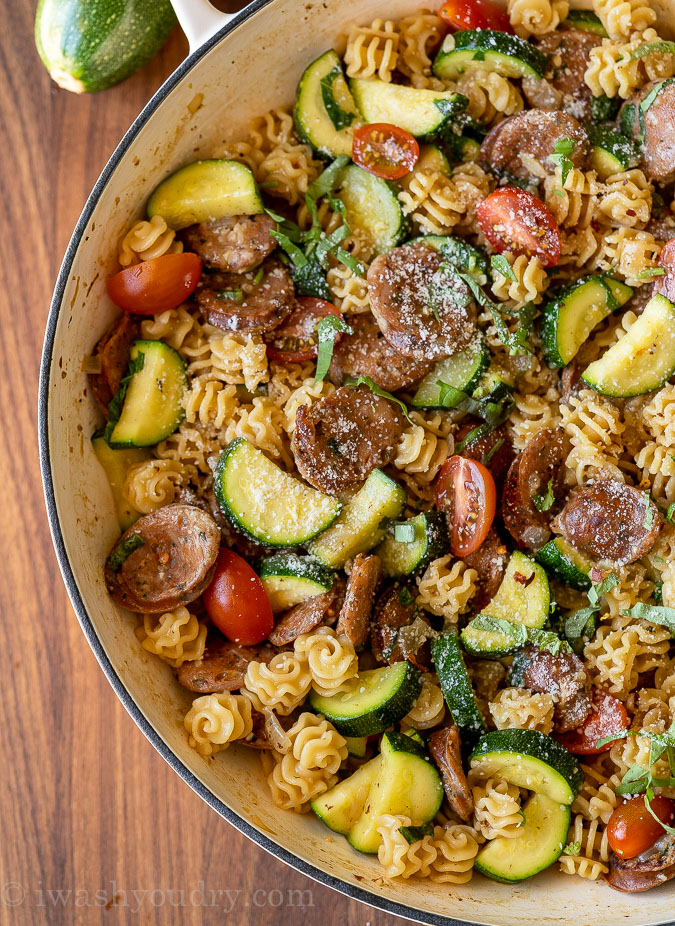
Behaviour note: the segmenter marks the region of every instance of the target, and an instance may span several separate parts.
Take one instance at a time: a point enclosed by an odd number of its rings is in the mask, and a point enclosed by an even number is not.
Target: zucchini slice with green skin
[[[91,2],[87,0],[40,0],[35,18],[35,40],[38,53],[54,81],[64,89],[77,93],[101,91],[120,82],[137,71],[160,51],[176,23],[176,17],[169,0],[126,0],[122,2]]]
[[[604,181],[610,175],[637,166],[640,161],[640,152],[634,141],[621,133],[606,126],[596,126],[592,125],[587,127],[587,134],[592,147],[590,158],[590,167],[596,171],[600,180]]]
[[[221,510],[236,527],[252,538],[268,546],[289,547],[304,544],[330,526],[339,514],[341,507],[339,500],[306,485],[282,470],[244,438],[238,438],[225,447],[214,473],[214,491]]]
[[[443,236],[429,235],[411,239],[410,244],[424,244],[437,251],[456,269],[471,276],[479,284],[484,286],[487,282],[488,264],[486,252],[462,239],[451,236]]]
[[[106,438],[111,448],[138,447],[154,446],[174,432],[184,417],[183,397],[188,385],[185,362],[178,352],[162,341],[146,340],[136,340],[131,345],[129,372],[120,390],[111,402],[111,417],[106,432]],[[121,401],[121,408],[116,422],[113,410]]]
[[[101,433],[92,436],[92,447],[99,462],[105,471],[112,493],[121,530],[124,532],[140,517],[140,513],[133,508],[126,499],[123,492],[123,486],[128,470],[131,466],[150,459],[150,452],[142,448],[112,449]]]
[[[441,382],[471,395],[490,365],[490,354],[484,335],[478,330],[472,341],[458,353],[437,362],[433,369],[420,382],[411,403],[412,407],[427,408],[443,408],[441,401],[441,387],[437,384]]]
[[[479,851],[474,864],[475,869],[490,879],[504,883],[516,883],[530,878],[549,867],[559,858],[566,844],[571,815],[569,807],[542,794],[534,793],[523,806],[524,821],[517,836],[509,838],[499,836],[487,842]]]
[[[515,785],[543,794],[551,800],[564,805],[571,805],[580,791],[584,778],[583,773],[576,758],[554,739],[538,731],[521,729],[505,729],[487,734],[478,744],[470,757],[470,764],[481,778],[500,777]]]
[[[385,531],[380,525],[384,519],[399,517],[404,508],[406,497],[404,490],[380,470],[374,470],[356,495],[346,503],[335,523],[319,537],[308,545],[308,552],[328,568],[341,568],[346,561],[360,552],[366,552],[376,546],[384,537]]]
[[[222,159],[212,159],[193,162],[176,171],[159,184],[148,201],[147,214],[149,219],[159,214],[171,229],[179,230],[193,224],[212,221],[234,215],[250,215],[263,212],[263,205],[257,185],[250,168],[240,162]]]
[[[381,544],[374,551],[380,558],[385,576],[393,578],[411,575],[425,566],[431,561],[447,552],[449,548],[449,540],[445,512],[426,512],[420,514],[401,525],[410,534],[411,540],[397,540],[394,533],[388,532]]]
[[[602,37],[607,37],[607,33],[598,16],[590,10],[569,10],[566,18],[561,24],[561,29],[577,29],[591,32]]]
[[[417,169],[432,170],[436,170],[449,176],[451,168],[450,163],[446,155],[437,145],[432,144],[420,145],[420,156],[415,166]]]
[[[364,758],[367,750],[367,737],[363,736],[364,737],[345,737],[348,753],[348,755],[358,758]]]
[[[381,743],[381,765],[373,781],[362,813],[348,834],[349,843],[360,852],[377,853],[382,838],[377,831],[379,819],[383,814],[398,814],[408,816],[415,827],[433,820],[441,806],[444,793],[439,773],[422,748],[413,739],[403,734],[390,732],[383,735]]]
[[[415,137],[422,138],[432,136],[456,115],[464,111],[468,103],[467,98],[453,91],[438,91],[416,88],[373,79],[352,78],[349,83],[350,89],[356,105],[367,124],[378,123],[388,123],[403,129]]]
[[[364,810],[373,782],[378,774],[382,763],[382,757],[378,755],[319,797],[310,802],[310,806],[319,819],[335,832],[346,836],[357,822]]]
[[[610,98],[603,94],[597,97],[592,97],[591,102],[591,122],[598,125],[615,120],[618,113],[622,100],[618,97]],[[622,129],[622,134],[626,133]]]
[[[640,395],[660,388],[675,374],[675,305],[663,295],[657,294],[650,299],[641,315],[624,336],[588,367],[582,375],[583,382],[600,393],[615,397],[628,397]]]
[[[467,71],[479,69],[486,69],[507,77],[544,77],[548,57],[527,41],[516,36],[493,30],[478,30],[458,31],[447,36],[433,64],[433,74],[444,80],[454,80]]]
[[[542,314],[541,334],[542,346],[547,364],[552,367],[562,367],[572,360],[597,324],[618,308],[627,302],[633,293],[632,288],[610,277],[593,275],[576,280],[564,287],[553,300],[545,305]]]
[[[312,689],[309,700],[314,711],[323,715],[344,736],[357,737],[366,736],[382,732],[400,721],[413,706],[422,688],[422,674],[407,660],[382,668],[360,672],[350,690],[324,697]]]
[[[303,73],[297,88],[294,116],[295,129],[300,139],[311,146],[318,155],[328,161],[342,154],[351,157],[354,127],[358,112],[344,77],[340,58],[334,50],[329,50],[309,65]],[[342,115],[339,121],[349,123],[337,129],[326,107],[327,97]],[[349,119],[350,114],[354,116],[354,120]]]
[[[516,551],[511,556],[502,582],[496,594],[483,613],[492,617],[533,628],[542,628],[548,619],[550,604],[550,594],[548,580],[543,567],[523,554]],[[499,632],[475,629],[472,621],[461,631],[461,640],[465,649],[472,654],[494,656],[511,654],[518,648],[506,634]]]
[[[332,587],[336,577],[335,573],[309,557],[303,557],[293,553],[279,553],[260,560],[256,565],[256,569],[270,600],[273,612],[278,613],[291,608],[300,603],[329,591]]]
[[[594,564],[590,559],[577,550],[562,537],[556,537],[543,546],[535,555],[536,561],[545,568],[549,574],[566,586],[582,591],[590,589],[592,583],[589,574]]]
[[[449,632],[431,642],[432,657],[447,706],[451,712],[454,720],[464,736],[473,741],[487,732],[486,724],[477,702],[475,693],[471,684],[459,643],[459,638],[455,632]]]
[[[351,230],[361,240],[368,255],[366,259],[389,250],[399,244],[405,235],[406,229],[402,208],[397,196],[397,189],[386,181],[373,175],[354,164],[350,164],[343,172],[341,186],[338,195],[345,207],[345,219]]]

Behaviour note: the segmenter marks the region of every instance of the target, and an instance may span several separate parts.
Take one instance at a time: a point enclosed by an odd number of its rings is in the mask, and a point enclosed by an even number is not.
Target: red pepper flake
[[[593,567],[590,574],[591,580],[593,584],[597,584],[601,582],[603,577],[602,571],[596,567]]]
[[[626,214],[633,217],[636,216],[636,211],[632,209],[627,209],[626,212]]]
[[[519,572],[515,572],[513,576],[514,580],[518,583],[526,587],[534,580],[535,574],[533,571],[528,577]]]

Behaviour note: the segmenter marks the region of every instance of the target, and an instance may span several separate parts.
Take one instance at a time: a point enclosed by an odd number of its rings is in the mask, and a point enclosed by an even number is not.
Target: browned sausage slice
[[[555,727],[558,732],[566,732],[579,726],[593,710],[592,702],[589,694],[590,686],[583,663],[577,656],[571,653],[555,654],[529,646],[525,651],[529,661],[524,672],[525,687],[536,692],[548,692],[553,696],[555,703]]]
[[[589,143],[585,129],[574,117],[564,112],[545,110],[528,110],[507,118],[492,128],[481,144],[481,159],[496,174],[507,173],[513,176],[526,179],[533,176],[527,163],[522,161],[522,155],[530,155],[549,173],[554,173],[557,165],[548,157],[554,153],[557,142],[563,139],[574,140],[574,147],[569,157],[575,167],[582,167],[589,151]]]
[[[192,691],[204,694],[235,690],[242,687],[249,662],[255,661],[267,663],[277,654],[278,650],[266,644],[254,648],[246,647],[219,638],[213,642],[209,639],[203,658],[197,661],[187,662],[175,670],[176,678],[182,686]]]
[[[349,321],[354,333],[343,337],[335,346],[330,369],[330,379],[337,385],[341,385],[346,378],[356,379],[360,376],[368,376],[385,391],[393,392],[408,388],[420,381],[433,366],[433,360],[415,360],[398,352],[385,338],[371,313],[362,313],[350,318]]]
[[[675,237],[667,242],[659,257],[659,266],[666,270],[665,274],[656,278],[654,282],[653,291],[654,294],[662,294],[671,301],[675,303]]]
[[[495,595],[505,574],[508,557],[507,549],[500,539],[495,529],[493,527],[479,548],[474,552],[463,557],[465,563],[471,568],[475,569],[478,574],[478,590],[472,599],[471,606],[474,611],[478,612],[482,611]]]
[[[475,332],[475,304],[464,281],[454,274],[441,254],[424,245],[414,244],[394,248],[374,260],[368,271],[368,288],[372,311],[384,336],[398,352],[422,361],[443,358],[455,354],[467,345]]]
[[[373,393],[368,387],[347,385],[309,406],[303,404],[298,408],[292,447],[297,467],[302,476],[315,488],[333,495],[361,485],[373,469],[387,465],[395,454],[396,445],[403,431],[405,420],[401,411],[394,403]]]
[[[609,858],[609,872],[605,877],[608,884],[614,889],[625,892],[642,892],[658,886],[675,877],[675,836],[665,833],[655,844],[633,859],[621,859],[611,852]]]
[[[619,117],[620,121],[629,106],[633,106],[632,136],[642,144],[642,166],[647,177],[659,183],[667,183],[675,178],[675,133],[673,129],[675,122],[675,84],[671,81],[654,81],[641,88],[625,103]],[[644,113],[639,106],[647,97],[662,85],[664,84]]]
[[[571,115],[584,124],[590,120],[592,93],[585,81],[584,76],[590,60],[591,49],[602,43],[600,37],[588,31],[571,29],[569,30],[552,32],[543,36],[534,44],[549,57],[544,79],[527,77],[522,79],[522,87],[525,97],[533,108],[561,110]]]
[[[309,633],[321,625],[333,623],[337,617],[342,598],[343,584],[340,580],[336,580],[329,591],[300,603],[284,613],[276,623],[274,628],[269,635],[269,641],[276,646],[283,646],[289,644],[302,634]]]
[[[490,471],[498,486],[502,483],[514,458],[514,452],[511,440],[503,424],[490,433],[465,445],[461,451],[462,455],[484,463]],[[459,427],[455,435],[455,445],[461,443],[481,422],[475,419],[473,421],[465,422]]]
[[[426,640],[419,645],[415,645],[413,653],[406,644],[402,646],[398,638],[398,631],[402,628],[410,626],[416,619],[418,614],[413,596],[406,587],[395,585],[386,590],[376,602],[371,631],[371,649],[376,660],[380,663],[393,664],[407,659],[415,666],[423,671],[427,671],[430,660],[430,647]]]
[[[461,749],[459,728],[454,723],[433,733],[428,740],[428,746],[431,756],[439,770],[447,799],[453,811],[466,823],[470,822],[474,811],[474,803],[461,762]]]
[[[109,403],[119,388],[128,366],[131,343],[140,336],[140,327],[136,317],[123,313],[113,324],[97,344],[93,355],[100,360],[101,372],[88,375],[94,396],[102,410],[107,416]]]
[[[563,535],[576,549],[604,563],[616,565],[625,565],[633,562],[645,555],[655,543],[662,525],[660,514],[655,504],[640,489],[610,480],[599,480],[591,484],[573,490],[567,503],[552,525],[554,531]]]
[[[341,609],[336,629],[338,634],[345,634],[356,649],[362,649],[369,637],[371,618],[375,594],[382,577],[382,565],[379,556],[359,553],[354,560],[348,582],[344,603]]]
[[[550,519],[557,511],[564,493],[565,460],[567,453],[567,440],[563,431],[558,429],[544,429],[533,435],[520,455],[513,462],[508,472],[502,498],[502,514],[505,526],[520,546],[536,550],[546,542],[550,535]],[[547,495],[549,484],[553,493],[554,503],[547,511],[538,511],[534,500],[537,495],[542,496]]]
[[[250,332],[263,332],[273,329],[287,317],[294,305],[294,287],[289,272],[277,258],[271,258],[258,270],[238,274],[217,272],[203,277],[196,294],[197,303],[210,324],[226,330]]]
[[[189,505],[169,505],[142,517],[122,535],[106,562],[105,577],[108,590],[115,601],[128,609],[143,613],[162,613],[195,600],[210,584],[220,545],[220,530],[211,516],[200,509]]]
[[[194,225],[187,228],[182,232],[181,236],[188,249],[197,253],[203,260],[207,266],[229,272],[241,273],[258,267],[263,261],[276,247],[276,242],[269,234],[277,224],[267,213],[251,216],[243,215],[226,217],[212,222]]]

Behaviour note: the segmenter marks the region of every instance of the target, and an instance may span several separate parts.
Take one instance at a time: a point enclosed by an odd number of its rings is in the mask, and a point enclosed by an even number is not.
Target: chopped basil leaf
[[[143,546],[145,542],[140,534],[134,533],[116,546],[108,558],[107,563],[110,570],[115,573],[118,572],[125,561],[133,552]]]
[[[216,296],[221,299],[227,299],[239,303],[243,302],[243,292],[241,288],[234,289],[223,289],[216,291]]]
[[[653,510],[651,503],[650,493],[647,489],[644,493],[645,505],[645,512],[644,527],[647,531],[652,527],[654,515]]]
[[[481,614],[472,621],[471,625],[474,629],[487,631],[495,633],[503,633],[509,637],[515,645],[520,647],[531,644],[555,654],[562,652],[572,652],[569,644],[562,640],[553,632],[536,629],[485,614]]]
[[[288,235],[280,231],[271,230],[270,234],[278,243],[282,249],[289,257],[297,269],[303,268],[308,262],[307,258],[300,247],[295,244]]]
[[[572,644],[576,643],[586,636],[590,637],[595,629],[595,615],[600,609],[600,599],[615,587],[619,582],[619,577],[614,573],[609,573],[607,577],[599,583],[593,584],[587,593],[589,605],[566,618],[563,627],[563,631],[566,638]]]
[[[574,166],[570,158],[574,148],[574,140],[569,138],[561,138],[555,144],[554,153],[549,156],[550,160],[560,167],[561,173],[561,182],[563,187],[570,171]]]
[[[483,465],[488,466],[490,462],[495,455],[501,448],[505,444],[506,440],[505,438],[499,438],[488,452],[483,454],[480,461]]]
[[[552,476],[547,485],[547,489],[546,493],[535,493],[532,497],[533,504],[538,511],[543,512],[548,511],[552,506],[555,500],[553,490],[553,478]]]
[[[111,435],[120,418],[128,386],[134,375],[142,370],[144,366],[145,355],[140,351],[134,359],[130,360],[125,377],[121,381],[118,389],[109,404],[108,411],[109,418],[103,434],[105,440],[109,443]]]
[[[398,593],[398,597],[399,601],[403,606],[407,606],[411,604],[414,599],[408,588],[401,588]]]
[[[413,844],[421,840],[426,836],[432,836],[434,831],[432,824],[422,824],[424,825],[412,826],[400,826],[399,831],[409,844]]]
[[[665,275],[666,271],[665,268],[655,267],[653,268],[647,268],[641,271],[637,275],[637,279],[648,279],[652,277],[658,276]]]
[[[350,160],[347,155],[338,155],[331,163],[308,188],[307,197],[314,202],[323,196],[331,193],[338,186],[343,170]]]
[[[353,330],[340,316],[329,314],[319,320],[316,327],[318,339],[318,346],[317,365],[315,375],[315,382],[322,381],[329,370],[335,342],[339,333],[353,334]]]
[[[579,856],[581,849],[581,845],[580,841],[574,841],[576,842],[571,842],[566,845],[563,850],[563,854],[570,856]]]
[[[639,46],[632,54],[630,60],[634,60],[642,58],[654,53],[675,54],[675,42],[671,41],[658,41]]]
[[[326,273],[316,260],[310,259],[300,268],[291,267],[290,270],[295,288],[296,295],[313,297],[329,301],[333,298],[326,279]]]
[[[665,627],[671,632],[671,636],[675,636],[675,609],[661,605],[653,605],[643,602],[638,602],[629,609],[621,611],[622,613],[635,619],[641,619]]]
[[[262,280],[264,275],[264,271],[261,266],[256,273],[253,281],[256,286],[260,284]]]
[[[492,255],[491,260],[491,269],[506,278],[510,279],[515,282],[518,282],[517,277],[515,274],[511,265],[505,256],[500,254],[501,255]]]
[[[410,418],[409,411],[405,403],[380,387],[368,376],[359,376],[353,385],[357,386],[364,384],[368,386],[374,394],[391,401],[399,406],[407,420],[412,424],[414,423]]]

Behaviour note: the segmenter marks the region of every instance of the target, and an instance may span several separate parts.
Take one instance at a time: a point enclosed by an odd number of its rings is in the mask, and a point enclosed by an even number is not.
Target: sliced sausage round
[[[397,631],[413,623],[418,613],[413,596],[408,589],[397,584],[392,586],[380,595],[375,605],[370,640],[371,650],[377,662],[391,665],[406,659],[418,668],[426,671],[430,661],[430,649],[427,641],[414,653],[406,653],[397,641]]]
[[[180,234],[188,249],[197,253],[208,267],[228,272],[242,273],[257,268],[276,247],[276,242],[270,234],[277,224],[268,214],[229,216],[212,222],[193,225],[187,228]]]
[[[273,629],[268,638],[271,643],[277,646],[284,646],[290,643],[302,634],[309,633],[321,625],[334,623],[338,615],[344,592],[344,585],[342,580],[337,579],[329,591],[300,603],[287,611],[277,620]]]
[[[368,289],[372,311],[384,336],[397,351],[417,360],[431,360],[454,355],[468,344],[475,332],[476,308],[466,283],[453,273],[447,262],[439,253],[424,245],[414,244],[395,248],[375,259],[368,270]]]
[[[505,526],[520,546],[536,550],[546,542],[550,535],[550,520],[559,508],[564,491],[565,460],[568,448],[564,431],[557,429],[544,429],[533,435],[520,455],[513,462],[507,475],[502,498],[502,514]],[[550,487],[553,497],[553,504],[544,511],[539,510],[535,504],[535,498],[546,496]]]
[[[498,485],[502,483],[514,457],[513,445],[504,425],[502,425],[486,435],[465,444],[461,452],[462,455],[480,462],[484,462]],[[460,444],[481,422],[475,419],[473,421],[463,422],[455,434],[455,444]]]
[[[218,637],[215,641],[209,637],[204,655],[201,660],[185,662],[175,670],[176,677],[180,684],[189,690],[205,694],[235,690],[242,687],[249,663],[253,661],[268,663],[278,653],[277,649],[267,644],[262,644],[256,648],[245,647]]]
[[[476,551],[462,557],[467,566],[476,570],[478,574],[477,591],[470,604],[474,612],[481,612],[496,594],[505,573],[509,555],[505,546],[499,537],[495,529],[492,527],[486,538]]]
[[[346,335],[335,345],[329,374],[331,381],[340,386],[346,378],[356,379],[360,376],[368,376],[385,391],[393,392],[411,387],[417,383],[429,372],[433,365],[433,360],[416,360],[397,351],[384,336],[371,313],[363,313],[349,318],[349,323],[353,330],[353,335]]]
[[[359,553],[354,560],[348,582],[344,603],[340,612],[336,630],[338,634],[345,634],[356,650],[362,649],[369,637],[372,612],[375,594],[382,578],[382,565],[379,556]]]
[[[611,852],[609,858],[609,871],[605,878],[610,887],[623,892],[642,892],[658,886],[675,877],[675,835],[666,833],[652,846],[633,859],[622,859]]]
[[[367,386],[346,385],[310,406],[302,405],[297,410],[292,449],[297,467],[301,475],[315,488],[333,495],[360,486],[373,469],[387,465],[395,455],[397,444],[404,430],[405,419],[399,407],[390,401],[373,393]]]
[[[225,330],[251,332],[263,332],[275,328],[289,315],[294,305],[294,287],[289,272],[277,258],[271,258],[258,270],[238,274],[217,272],[203,277],[196,292],[197,303],[209,323]]]
[[[583,123],[590,121],[592,93],[584,78],[590,59],[590,50],[601,43],[601,37],[584,30],[571,29],[548,33],[535,42],[536,46],[549,57],[544,78],[524,77],[522,81],[523,92],[529,104],[534,108],[562,110]]]
[[[170,505],[143,516],[123,534],[106,562],[105,577],[108,590],[116,602],[133,611],[145,613],[162,613],[194,601],[207,587],[211,581],[220,545],[220,531],[212,516],[199,508],[187,505]]]
[[[506,173],[512,176],[525,179],[532,178],[531,168],[522,159],[523,155],[531,156],[549,173],[555,173],[556,165],[549,157],[555,153],[556,143],[564,139],[574,140],[574,146],[569,157],[575,167],[582,167],[590,150],[586,131],[574,117],[565,112],[535,109],[519,113],[504,120],[492,128],[481,144],[480,158],[496,174]]]
[[[109,404],[119,387],[128,367],[131,343],[140,336],[140,327],[136,318],[125,312],[116,320],[96,345],[93,356],[100,360],[101,372],[88,375],[94,397],[104,413],[107,417]]]
[[[593,707],[590,695],[590,684],[582,661],[572,653],[553,654],[535,647],[528,647],[525,652],[528,660],[524,673],[524,686],[531,691],[550,693],[555,699],[555,729],[559,732],[564,733],[576,728],[592,713]]]
[[[662,294],[671,301],[675,303],[675,238],[672,238],[666,245],[659,257],[659,266],[666,271],[664,275],[655,277],[653,288],[653,294]]]
[[[673,129],[675,122],[675,81],[652,81],[636,92],[624,105],[619,116],[620,124],[628,107],[632,107],[632,132],[633,137],[642,144],[642,167],[648,179],[661,183],[668,183],[675,178],[675,133]],[[649,95],[661,87],[645,112],[641,110],[640,105]]]
[[[471,820],[474,810],[474,804],[473,799],[462,764],[460,733],[457,725],[452,724],[433,733],[428,740],[429,752],[441,775],[444,791],[451,808],[466,824]]]
[[[599,480],[591,484],[573,490],[567,503],[552,525],[553,530],[560,534],[578,550],[604,563],[623,565],[631,563],[648,553],[658,537],[662,524],[658,508],[641,490],[613,480]]]

